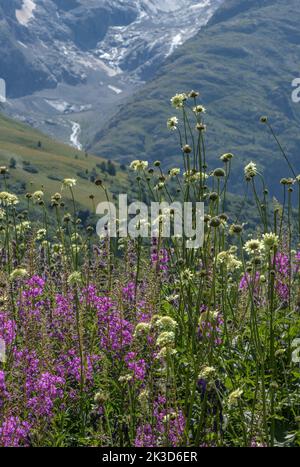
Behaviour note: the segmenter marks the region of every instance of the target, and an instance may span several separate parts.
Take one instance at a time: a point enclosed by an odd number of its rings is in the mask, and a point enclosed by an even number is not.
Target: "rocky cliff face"
[[[0,11],[0,77],[6,80],[9,102],[7,108],[11,115],[23,118],[47,131],[65,139],[64,124],[60,121],[61,116],[72,113],[84,115],[87,123],[94,120],[96,111],[100,114],[99,121],[105,116],[114,112],[115,105],[130,94],[143,82],[149,80],[164,61],[179,46],[192,36],[207,22],[223,0],[1,0]]]

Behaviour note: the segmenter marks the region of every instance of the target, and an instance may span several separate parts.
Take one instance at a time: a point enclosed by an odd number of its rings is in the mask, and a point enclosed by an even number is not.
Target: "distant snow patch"
[[[87,111],[91,109],[93,105],[89,104],[84,105],[76,104],[72,104],[60,99],[45,99],[45,102],[57,111],[64,114],[77,113]]]
[[[70,104],[68,102],[61,100],[51,100],[45,99],[45,100],[47,103],[48,104],[56,110],[63,113],[64,112],[67,110]]]
[[[21,41],[17,41],[19,44],[20,45],[25,48],[28,48],[28,46],[22,42]]]
[[[29,22],[33,17],[34,19],[33,11],[35,10],[36,6],[35,2],[32,0],[23,0],[23,3],[21,9],[19,9],[15,10],[16,19],[17,19],[20,24],[26,27],[27,27]]]
[[[182,45],[184,41],[181,33],[177,33],[172,39],[172,40],[169,52],[168,52],[167,56],[171,55],[178,46]]]
[[[123,92],[122,90],[114,86],[110,85],[108,85],[108,88],[117,94],[119,94]]]

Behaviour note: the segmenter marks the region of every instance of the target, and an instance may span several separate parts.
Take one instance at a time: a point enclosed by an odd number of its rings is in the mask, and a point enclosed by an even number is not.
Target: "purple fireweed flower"
[[[184,433],[186,423],[185,418],[181,410],[174,410],[171,408],[165,408],[166,404],[166,400],[164,397],[160,396],[154,404],[154,409],[153,413],[156,419],[156,429],[160,436],[168,438],[168,444],[171,444],[171,446],[175,447],[179,445],[181,440]]]
[[[124,319],[121,313],[117,308],[117,304],[109,297],[102,297],[97,295],[95,286],[91,286],[84,290],[82,300],[90,307],[95,309],[98,319],[98,334],[100,341],[100,345],[101,349],[109,351],[113,354],[122,350],[129,346],[133,338],[133,333],[134,327],[128,320]]]
[[[135,441],[134,443],[135,447],[155,447],[157,446],[157,442],[156,437],[150,424],[146,424],[138,427],[137,430]]]
[[[132,282],[130,282],[126,285],[128,286],[123,287],[122,291],[123,299],[128,301],[130,302],[134,301],[135,297],[135,284]]]
[[[31,426],[27,421],[21,421],[18,417],[14,416],[9,416],[5,418],[0,428],[0,446],[7,447],[22,447],[29,446],[29,437]]]
[[[256,272],[255,277],[252,276],[248,273],[244,274],[242,278],[239,285],[239,289],[243,291],[247,290],[251,287],[255,287],[254,288],[259,286],[260,273],[258,272]]]
[[[45,282],[40,276],[34,275],[27,281],[26,282],[26,287],[25,296],[30,297],[28,296],[35,297],[36,297],[42,294],[44,290]]]
[[[28,408],[30,408],[35,417],[47,417],[48,419],[52,417],[52,412],[54,405],[54,401],[57,399],[62,399],[63,395],[62,387],[65,383],[65,380],[48,372],[41,374],[39,379],[35,382],[33,390],[34,394],[28,401],[27,404]]]
[[[0,370],[0,409],[3,405],[6,398],[7,400],[8,394],[8,393],[6,390],[5,378],[5,374],[4,371]]]
[[[198,338],[201,340],[213,339],[215,345],[218,346],[222,344],[222,340],[221,336],[223,332],[223,327],[224,321],[220,312],[215,316],[209,314],[205,315],[203,310],[202,314],[202,318],[198,328]]]
[[[14,320],[9,319],[6,313],[0,312],[0,338],[4,340],[5,344],[8,345],[12,344],[15,338],[16,334],[16,324]]]
[[[286,302],[289,298],[289,290],[288,279],[291,272],[289,257],[285,253],[278,252],[275,257],[275,265],[276,275],[275,288],[280,299],[281,300]]]
[[[151,253],[150,257],[151,261],[151,265],[155,267],[157,269],[163,272],[167,272],[168,271],[168,267],[170,260],[168,251],[164,248],[162,248],[158,250],[158,239],[152,237]]]
[[[134,444],[137,447],[156,447],[162,445],[166,442],[173,447],[179,446],[183,436],[186,424],[185,418],[181,410],[174,410],[171,408],[165,409],[166,399],[160,396],[154,404],[153,419],[153,427],[148,423],[138,427]]]
[[[144,359],[140,359],[136,360],[136,353],[134,352],[129,352],[125,357],[125,362],[126,362],[129,369],[133,371],[134,375],[135,380],[143,381],[145,379],[146,375],[146,363]]]
[[[81,377],[81,363],[78,351],[74,349],[71,349],[66,352],[60,355],[56,364],[56,373],[63,379],[71,382],[75,382],[80,383]],[[85,378],[86,388],[89,388],[92,384],[94,380],[94,375],[95,367],[99,360],[99,356],[90,355],[86,355]]]

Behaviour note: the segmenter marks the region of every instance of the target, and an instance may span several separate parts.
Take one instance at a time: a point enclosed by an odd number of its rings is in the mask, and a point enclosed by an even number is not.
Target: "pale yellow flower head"
[[[71,178],[67,178],[63,180],[62,188],[71,188],[75,186],[77,181],[76,179]]]

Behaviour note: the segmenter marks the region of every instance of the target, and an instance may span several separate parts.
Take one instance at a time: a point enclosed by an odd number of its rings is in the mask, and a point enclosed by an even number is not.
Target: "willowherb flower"
[[[109,394],[106,392],[102,390],[101,390],[97,392],[94,397],[94,402],[98,405],[103,405],[109,398]]]
[[[24,233],[26,231],[31,229],[31,223],[28,221],[24,221],[22,222],[16,226],[16,229],[18,233]]]
[[[135,447],[156,447],[157,445],[157,437],[154,432],[154,430],[150,424],[145,424],[147,425],[140,426],[138,427],[134,444]]]
[[[171,294],[173,295],[166,296],[165,299],[168,303],[175,304],[179,298],[180,298],[178,294]]]
[[[8,170],[6,166],[0,166],[0,174],[3,175],[7,174],[8,172]]]
[[[133,335],[135,336],[133,337],[138,337],[149,334],[149,333],[151,329],[151,325],[150,323],[142,322],[137,324]]]
[[[204,366],[198,376],[199,379],[203,379],[208,380],[213,377],[214,377],[216,373],[216,369],[215,368],[210,366],[206,366],[205,368]]]
[[[174,108],[179,109],[183,107],[184,103],[187,99],[188,96],[184,93],[179,93],[181,94],[177,94],[171,98],[171,103]]]
[[[170,317],[168,316],[165,316],[158,318],[155,323],[155,326],[166,331],[170,331],[174,332],[176,329],[178,325],[178,323]]]
[[[170,177],[174,177],[180,174],[180,168],[173,168],[169,170],[169,175]]]
[[[161,190],[165,187],[165,183],[163,182],[159,182],[158,184],[154,186],[154,190],[157,191]]]
[[[243,248],[249,255],[256,254],[260,254],[264,247],[263,243],[260,240],[256,239],[251,239],[246,242]]]
[[[175,333],[172,331],[165,331],[158,335],[158,337],[156,343],[157,346],[162,348],[163,347],[173,347],[173,346],[175,342]]]
[[[131,162],[130,167],[131,169],[135,171],[139,171],[146,170],[148,167],[148,163],[147,161],[139,160],[135,160]]]
[[[207,127],[204,123],[200,122],[198,122],[195,128],[196,130],[200,132],[204,131],[205,132]]]
[[[262,235],[262,240],[264,247],[268,250],[272,249],[278,246],[279,241],[279,237],[274,233],[267,233]]]
[[[149,403],[150,398],[150,394],[148,390],[147,389],[143,389],[140,393],[138,397],[138,400],[142,407],[143,408],[147,408],[147,407]]]
[[[144,359],[136,359],[136,355],[135,352],[129,352],[125,357],[125,362],[126,362],[129,369],[133,371],[133,378],[136,380],[142,381],[145,379],[146,375],[146,363]]]
[[[118,380],[120,383],[124,383],[129,382],[132,380],[132,375],[130,374],[126,374],[128,375],[123,375],[118,378]]]
[[[206,108],[202,105],[198,105],[193,108],[193,112],[197,114],[204,113],[206,113]]]
[[[33,193],[32,194],[32,198],[34,202],[39,202],[43,199],[44,195],[44,192],[40,190],[38,190]]]
[[[246,167],[245,165],[244,172],[245,176],[247,180],[249,180],[253,178],[258,174],[257,165],[253,162],[251,161]]]
[[[231,153],[226,153],[220,156],[220,160],[226,163],[230,161],[233,157],[233,154]]]
[[[238,234],[242,233],[244,225],[240,224],[232,224],[229,229],[229,234],[232,235],[240,235]]]
[[[187,283],[191,282],[194,278],[194,274],[190,269],[186,269],[182,271],[180,275],[181,280],[183,283]]]
[[[62,185],[62,189],[65,188],[71,188],[75,186],[77,181],[76,179],[68,178],[67,178],[63,180]]]
[[[164,346],[166,347],[162,347],[156,356],[156,359],[165,359],[171,356],[176,354],[177,352],[177,350],[176,349],[169,346]]]
[[[11,282],[17,279],[22,279],[29,275],[28,274],[27,270],[24,268],[16,268],[15,271],[14,269],[10,275]]]
[[[0,445],[4,447],[24,447],[29,446],[29,437],[31,426],[28,422],[20,420],[19,417],[13,416],[9,416],[4,418],[0,427]]]
[[[60,201],[62,199],[62,195],[59,193],[55,193],[55,194],[51,196],[51,200],[58,201]]]
[[[228,404],[231,405],[235,405],[241,397],[243,393],[243,390],[239,388],[230,393],[228,397]]]
[[[193,98],[194,99],[198,97],[200,93],[197,91],[196,91],[193,90],[189,92],[188,96],[189,98]]]
[[[203,181],[209,178],[208,174],[207,174],[204,172],[198,172],[194,170],[190,170],[186,172],[184,172],[183,176],[186,182],[190,182]]]
[[[167,121],[167,127],[171,130],[176,130],[177,128],[178,123],[178,119],[175,115],[174,117],[170,117]]]
[[[229,251],[221,251],[217,256],[217,264],[225,265],[228,270],[228,271],[233,272],[236,270],[240,269],[242,266],[242,262],[236,258],[236,256]]]
[[[46,229],[39,229],[36,234],[36,240],[39,241],[44,240],[45,237],[47,233]]]
[[[0,340],[4,342],[4,346],[11,345],[14,340],[16,336],[16,324],[14,320],[9,319],[6,313],[0,312]],[[1,351],[5,352],[5,347],[3,350],[1,347]]]
[[[0,192],[0,205],[7,206],[11,206],[15,205],[19,203],[19,200],[17,196],[11,193],[6,192],[4,191],[5,192]]]
[[[295,182],[296,181],[292,178],[282,178],[280,181],[281,184],[284,185],[288,185],[290,186],[294,184]]]
[[[83,280],[81,272],[77,271],[75,271],[69,275],[68,280],[68,284],[71,285],[81,285]]]

